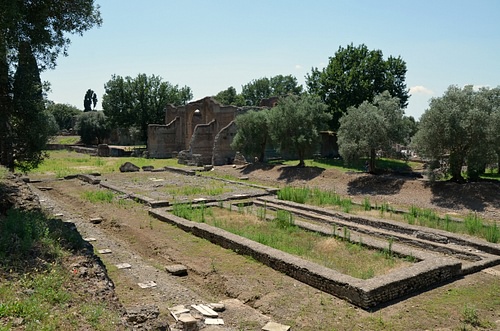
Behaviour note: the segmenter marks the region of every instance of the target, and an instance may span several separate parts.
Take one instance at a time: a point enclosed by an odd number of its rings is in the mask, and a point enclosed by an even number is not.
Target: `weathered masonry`
[[[238,114],[244,113],[247,109],[234,106],[223,106],[211,97],[206,97],[179,107],[168,105],[165,112],[165,124],[149,125],[148,130],[148,153],[151,158],[167,158],[177,156],[186,163],[196,165],[204,165],[208,164],[219,165],[227,164],[232,162],[236,153],[230,146],[236,132],[234,120]]]

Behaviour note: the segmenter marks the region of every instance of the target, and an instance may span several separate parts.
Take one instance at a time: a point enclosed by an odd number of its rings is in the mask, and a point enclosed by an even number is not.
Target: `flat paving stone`
[[[130,269],[131,267],[132,266],[128,263],[121,263],[114,265],[119,269]]]
[[[110,254],[112,253],[111,249],[102,249],[97,251],[101,254]]]
[[[138,282],[139,287],[143,288],[143,289],[155,287],[157,286],[157,283],[153,281],[147,281],[149,282],[139,283]]]
[[[277,323],[273,322],[268,322],[262,329],[262,331],[289,331],[291,327]]]

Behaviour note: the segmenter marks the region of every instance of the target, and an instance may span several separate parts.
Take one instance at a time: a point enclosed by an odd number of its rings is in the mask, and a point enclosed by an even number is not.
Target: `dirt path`
[[[225,323],[224,327],[206,326],[204,330],[260,330],[269,320],[292,326],[293,330],[454,330],[463,325],[464,305],[471,304],[488,329],[499,329],[500,321],[500,277],[492,273],[481,272],[391,304],[372,312],[365,311],[286,276],[245,257],[219,247],[150,217],[145,207],[129,200],[119,200],[112,203],[92,203],[82,198],[82,193],[100,190],[97,186],[73,180],[43,182],[33,185],[43,204],[55,214],[61,213],[63,219],[73,221],[84,238],[96,238],[92,243],[96,250],[109,248],[112,254],[98,254],[107,266],[109,275],[115,284],[118,297],[125,307],[155,305],[159,307],[162,318],[174,326],[174,321],[167,311],[169,307],[199,303],[224,302],[227,308],[221,315]],[[416,183],[391,179],[378,183],[376,188],[369,189],[368,180],[359,175],[346,177],[336,173],[318,172],[310,168],[307,173],[294,173],[295,169],[239,169],[228,166],[215,170],[271,185],[282,186],[287,184],[332,187],[339,193],[345,193],[359,200],[366,194],[372,199],[384,199],[396,205],[406,205],[418,202],[445,211],[463,212],[462,208],[450,208],[452,202],[459,206],[471,205],[453,199],[453,195],[442,193],[438,202],[422,183],[413,194],[405,195],[413,190]],[[185,179],[193,186],[193,179],[167,173],[154,175],[173,186],[182,186]],[[493,196],[481,202],[484,214],[497,216],[498,196]],[[172,276],[164,270],[165,265],[182,264],[188,268],[188,275],[184,277]],[[160,191],[160,181],[144,180],[145,185]],[[158,285],[148,289],[140,289],[138,283],[153,281]],[[103,180],[119,183],[120,174],[104,176]],[[130,263],[131,269],[117,269],[117,263]],[[101,224],[90,223],[91,217],[102,217]],[[128,183],[124,176],[120,184]],[[43,191],[37,188],[51,188]]]

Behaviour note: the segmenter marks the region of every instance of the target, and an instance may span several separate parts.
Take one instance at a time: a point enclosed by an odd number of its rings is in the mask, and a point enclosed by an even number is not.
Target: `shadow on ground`
[[[494,208],[500,208],[500,182],[482,181],[479,182],[460,183],[452,182],[429,182],[425,185],[430,188],[433,195],[432,203],[443,208],[455,208],[459,207],[468,209],[479,212],[485,211],[485,209],[488,205]]]
[[[350,181],[348,185],[348,193],[351,195],[388,195],[397,194],[401,189],[404,183],[408,179],[397,176],[385,175],[364,175]]]
[[[282,181],[286,183],[290,183],[296,181],[306,181],[311,180],[320,175],[326,170],[318,167],[304,167],[290,166],[276,165],[261,163],[247,165],[244,169],[242,169],[241,173],[247,175],[253,172],[258,170],[263,172],[268,171],[276,170],[280,173],[276,180]]]

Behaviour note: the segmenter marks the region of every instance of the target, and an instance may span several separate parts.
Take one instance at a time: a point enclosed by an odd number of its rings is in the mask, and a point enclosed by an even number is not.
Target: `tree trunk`
[[[0,164],[5,166],[12,171],[14,166],[12,155],[13,154],[11,145],[12,141],[11,137],[10,118],[13,108],[12,99],[10,95],[12,91],[11,86],[11,80],[9,76],[9,68],[7,60],[7,51],[3,35],[0,35]]]
[[[451,152],[449,158],[449,165],[451,177],[451,181],[459,182],[463,182],[464,180],[462,173],[463,157],[459,156],[460,152]]]
[[[370,152],[370,158],[368,170],[369,173],[374,173],[376,168],[376,153],[375,149],[371,149]]]

